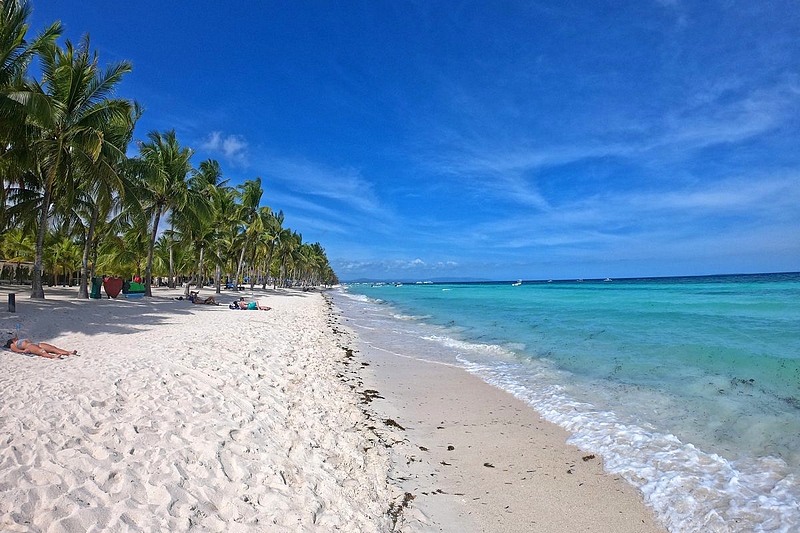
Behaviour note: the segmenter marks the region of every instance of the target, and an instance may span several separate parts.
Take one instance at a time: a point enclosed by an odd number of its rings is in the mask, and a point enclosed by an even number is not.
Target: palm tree
[[[243,226],[244,242],[241,249],[234,283],[238,291],[239,279],[242,273],[242,268],[246,251],[252,237],[257,234],[263,229],[261,226],[261,219],[258,215],[258,208],[263,192],[260,177],[253,180],[248,180],[243,184],[238,186],[240,199],[239,218]]]
[[[218,162],[210,159],[200,163],[198,170],[193,171],[190,181],[190,191],[193,195],[192,208],[183,211],[186,216],[180,217],[189,222],[188,227],[184,227],[184,231],[190,234],[195,249],[199,251],[197,274],[198,287],[204,284],[203,271],[204,254],[207,247],[215,242],[219,227],[218,213],[216,209],[217,201],[221,189],[229,180],[222,180],[222,172]],[[217,267],[214,281],[218,284],[219,279]]]
[[[187,248],[191,249],[196,255],[197,274],[195,280],[198,287],[203,285],[203,272],[204,254],[206,247],[210,244],[214,234],[214,222],[211,216],[212,210],[209,200],[190,187],[187,196],[187,205],[179,211],[172,211],[171,222],[176,231],[170,232],[170,237],[177,236],[179,241]],[[185,296],[189,296],[191,281],[185,287]]]
[[[152,296],[151,287],[153,254],[161,216],[170,210],[180,209],[185,205],[188,194],[187,176],[191,170],[190,160],[193,154],[192,150],[186,147],[181,147],[177,140],[175,131],[171,130],[163,134],[153,131],[148,134],[149,142],[140,144],[140,163],[142,183],[141,190],[144,204],[152,222],[145,274],[145,296]]]
[[[29,65],[37,53],[44,48],[52,45],[62,32],[61,22],[52,24],[31,42],[27,42],[28,20],[32,10],[30,4],[25,0],[0,0],[0,154],[5,154],[9,147],[20,147],[26,144],[26,116],[24,107],[20,103],[17,92],[25,88],[29,82],[25,79]],[[8,180],[9,172],[3,172]],[[8,165],[3,170],[12,170]]]
[[[109,98],[114,88],[131,68],[129,62],[120,62],[110,66],[102,73],[99,68],[97,54],[89,51],[90,42],[87,35],[76,48],[67,40],[64,50],[53,44],[41,47],[39,61],[42,72],[42,83],[10,93],[11,98],[23,105],[27,114],[27,121],[35,131],[30,146],[33,156],[33,170],[38,179],[42,197],[38,226],[31,298],[45,298],[42,283],[42,250],[54,197],[63,205],[71,205],[74,201],[78,177],[92,170],[109,142],[104,135],[107,125],[122,120],[131,114],[132,104],[129,100]]]
[[[223,257],[231,253],[235,237],[238,208],[236,201],[236,190],[230,187],[223,185],[217,187],[212,198],[213,206],[213,214],[215,222],[214,231],[214,240],[216,252],[215,286],[217,295],[221,293],[221,276],[223,261]]]
[[[268,279],[271,275],[271,268],[275,247],[281,232],[283,229],[282,225],[284,220],[284,214],[282,210],[277,213],[270,213],[265,223],[265,228],[261,235],[261,237],[267,250],[265,261],[264,276],[262,286],[265,290]]]
[[[31,12],[31,6],[27,1],[11,0],[0,1],[0,173],[3,177],[3,186],[0,190],[0,234],[11,225],[11,216],[8,208],[13,196],[12,189],[16,186],[19,193],[36,185],[30,183],[32,176],[29,163],[30,153],[27,142],[29,129],[26,118],[25,107],[20,103],[18,92],[28,88],[30,83],[26,78],[28,68],[36,53],[44,47],[52,44],[61,32],[61,23],[54,23],[31,42],[27,41],[28,22]]]
[[[64,232],[56,232],[51,235],[47,254],[53,273],[53,283],[58,285],[59,269],[61,270],[62,280],[62,286],[71,285],[71,274],[76,271],[80,261],[81,248],[76,244],[71,236]]]
[[[14,228],[5,233],[0,244],[0,252],[7,261],[17,263],[14,272],[19,277],[22,262],[32,262],[35,255],[35,244],[29,232],[25,232],[20,228]]]
[[[287,228],[281,231],[278,240],[278,255],[280,262],[279,275],[281,286],[288,286],[286,281],[288,269],[292,264],[293,260],[293,255],[302,243],[302,235]],[[275,286],[277,286],[277,277],[275,281]]]
[[[81,189],[88,202],[88,224],[86,228],[79,286],[79,298],[88,298],[89,258],[95,242],[94,235],[100,216],[107,217],[115,203],[128,199],[128,208],[138,211],[139,205],[133,192],[134,183],[129,172],[125,171],[127,158],[126,153],[127,147],[132,137],[135,125],[143,110],[135,104],[129,115],[115,122],[109,123],[104,134],[108,141],[96,163],[85,174]]]
[[[133,224],[126,224],[120,233],[111,235],[100,245],[100,256],[98,263],[105,272],[116,275],[130,276],[134,274],[141,275],[142,267],[142,258],[146,256],[149,248],[149,242],[147,238],[147,227],[138,221]]]

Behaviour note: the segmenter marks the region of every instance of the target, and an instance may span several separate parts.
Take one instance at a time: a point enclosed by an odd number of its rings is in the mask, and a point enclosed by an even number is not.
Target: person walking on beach
[[[5,347],[16,353],[36,355],[48,358],[62,358],[69,355],[77,355],[77,350],[68,351],[46,343],[35,343],[27,339],[19,339],[15,336],[5,343]]]

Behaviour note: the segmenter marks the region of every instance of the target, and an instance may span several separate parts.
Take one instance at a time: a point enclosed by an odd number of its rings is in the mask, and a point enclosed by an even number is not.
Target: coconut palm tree
[[[258,209],[263,192],[260,177],[253,180],[248,180],[243,184],[238,186],[240,203],[239,206],[239,220],[241,221],[244,237],[244,241],[241,247],[239,259],[234,283],[238,291],[239,279],[241,275],[246,251],[253,237],[259,233],[263,228],[261,225],[262,220],[259,216]]]
[[[235,239],[238,215],[238,206],[236,202],[236,190],[223,184],[217,186],[212,196],[213,216],[215,221],[213,242],[214,240],[216,266],[215,271],[215,279],[216,293],[221,294],[221,276],[223,264],[228,264],[222,258],[229,257],[232,251],[232,245]]]
[[[269,277],[271,277],[271,267],[275,249],[282,227],[284,216],[283,210],[276,213],[270,211],[264,223],[264,229],[260,236],[261,245],[265,250],[264,269],[263,267],[264,274],[262,282],[262,289],[266,289]]]
[[[71,285],[72,274],[77,270],[80,263],[81,247],[75,243],[74,239],[68,234],[62,231],[52,233],[48,239],[47,255],[51,268],[53,276],[53,284],[58,284],[59,277],[61,277],[61,285]]]
[[[25,89],[30,82],[26,79],[28,67],[37,53],[44,48],[52,45],[62,32],[61,22],[57,22],[51,25],[30,42],[26,39],[29,27],[28,20],[32,11],[30,3],[25,0],[0,0],[0,154],[5,155],[9,148],[20,148],[26,145],[27,129],[25,107],[21,104],[18,92]],[[6,179],[10,178],[10,171],[19,165],[6,165],[3,169]],[[8,164],[8,158],[2,157],[0,161]]]
[[[185,206],[188,194],[187,176],[192,169],[190,160],[194,152],[187,147],[181,147],[177,140],[175,131],[171,130],[163,134],[155,131],[148,133],[149,142],[140,144],[140,160],[137,167],[141,171],[139,175],[142,180],[140,193],[147,213],[152,221],[150,236],[150,244],[147,256],[147,265],[145,271],[145,296],[152,296],[151,288],[153,252],[162,215],[171,210],[176,210]]]
[[[136,223],[134,224],[126,224],[122,231],[109,236],[100,246],[99,250],[100,256],[98,262],[103,271],[110,274],[123,276],[142,275],[142,259],[148,255],[149,243],[146,224]]]
[[[188,192],[187,206],[177,211],[172,211],[171,222],[175,230],[171,232],[170,238],[176,238],[186,249],[192,250],[196,255],[197,274],[195,280],[198,287],[203,286],[203,273],[204,253],[207,246],[211,244],[214,234],[214,221],[211,215],[212,211],[210,199],[205,197],[190,187]],[[185,297],[189,296],[191,281],[185,287]]]
[[[189,181],[190,205],[181,211],[176,219],[180,226],[180,231],[190,240],[198,254],[197,280],[198,286],[202,286],[204,282],[203,277],[204,254],[208,246],[214,243],[218,230],[216,202],[220,187],[224,187],[228,180],[222,180],[222,172],[218,162],[214,160],[206,160],[201,162],[198,169],[193,171]],[[188,296],[189,285],[187,284],[186,295]]]
[[[293,255],[302,243],[302,235],[288,228],[282,230],[279,236],[277,245],[279,262],[279,275],[281,286],[288,286],[287,280],[287,274],[293,263]],[[275,286],[277,286],[277,277],[275,281]]]
[[[31,298],[45,298],[42,283],[42,249],[54,198],[62,205],[71,205],[74,200],[79,177],[86,174],[97,162],[108,142],[104,134],[107,125],[131,115],[132,104],[129,100],[110,98],[114,89],[131,67],[129,62],[120,62],[107,67],[105,71],[99,70],[97,53],[91,53],[88,35],[76,47],[67,40],[63,49],[53,44],[41,47],[38,58],[42,73],[42,83],[11,92],[10,97],[24,106],[28,123],[34,132],[29,144],[33,159],[32,167],[42,194],[41,209],[39,215]]]
[[[15,275],[18,276],[22,273],[20,269],[23,262],[32,262],[35,255],[35,243],[30,233],[20,228],[13,228],[3,234],[3,238],[0,242],[0,254],[4,257],[6,261],[16,263],[16,265],[13,269]]]
[[[15,187],[19,194],[36,185],[31,183],[30,155],[28,139],[29,127],[24,106],[19,100],[19,92],[29,88],[31,82],[26,78],[29,65],[39,50],[44,47],[52,44],[62,31],[61,23],[54,23],[30,42],[27,35],[29,27],[28,20],[32,11],[29,2],[16,0],[0,1],[0,173],[3,177],[3,186],[0,190],[0,234],[12,225],[12,217],[8,208],[19,200],[19,195],[12,192]]]
[[[138,212],[140,207],[134,191],[135,184],[130,172],[126,171],[127,156],[126,155],[127,147],[132,138],[134,128],[143,111],[138,104],[134,104],[130,115],[122,117],[106,125],[106,129],[103,133],[108,141],[104,145],[100,157],[85,173],[81,185],[81,191],[89,206],[84,219],[86,227],[78,297],[88,299],[89,262],[92,246],[97,244],[93,236],[102,213],[104,219],[108,216],[115,204],[128,199],[127,208]]]

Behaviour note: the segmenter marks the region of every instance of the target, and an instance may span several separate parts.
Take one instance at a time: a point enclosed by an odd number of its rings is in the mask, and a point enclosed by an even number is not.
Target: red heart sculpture
[[[116,298],[121,291],[123,286],[123,279],[118,277],[109,277],[104,280],[103,284],[105,291],[108,296],[112,298]]]

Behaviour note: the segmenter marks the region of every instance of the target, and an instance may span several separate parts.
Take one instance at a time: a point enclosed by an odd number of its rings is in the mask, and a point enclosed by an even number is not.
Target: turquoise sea
[[[378,349],[421,359],[456,364],[522,399],[545,418],[570,430],[573,444],[604,457],[606,470],[621,475],[638,488],[669,531],[800,531],[800,273],[777,274],[610,280],[481,283],[351,284],[334,295],[334,301],[362,341]]]

